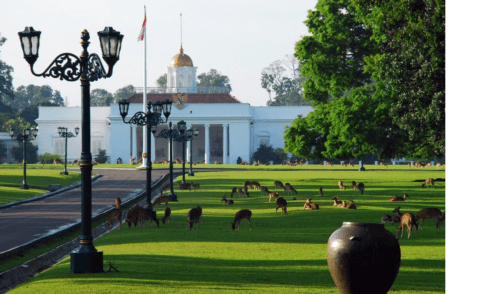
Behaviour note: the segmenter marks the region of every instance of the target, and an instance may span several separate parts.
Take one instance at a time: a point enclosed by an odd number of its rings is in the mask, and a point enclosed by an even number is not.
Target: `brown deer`
[[[363,194],[365,190],[365,186],[364,183],[360,182],[362,183],[359,183],[357,187],[358,187],[358,188],[361,193],[362,194]]]
[[[200,192],[200,184],[199,183],[193,184],[195,183],[191,182],[191,186],[194,187],[194,191],[196,191],[198,189]]]
[[[292,191],[296,193],[294,194],[297,194],[297,192],[293,187],[291,184],[287,183],[286,183],[284,187],[284,189],[288,195],[291,194]]]
[[[160,196],[156,198],[152,204],[152,206],[155,206],[157,203],[160,207],[161,203],[165,203],[167,208],[169,200],[169,197],[167,196]]]
[[[71,163],[75,165],[76,163],[76,165],[80,165],[80,164],[79,160],[75,160]]]
[[[257,190],[261,187],[260,183],[256,181],[252,181],[251,183],[250,181],[250,188],[255,188],[253,189]]]
[[[122,164],[123,162],[121,158],[119,158],[121,157],[117,158],[117,164]]]
[[[170,224],[171,209],[167,206],[167,202],[166,204],[165,213],[163,218],[162,219],[162,223],[164,224],[166,223],[166,219]]]
[[[221,200],[221,202],[225,202],[225,204],[229,205],[234,204],[234,201],[232,200],[227,200],[226,197],[227,196],[223,196]]]
[[[390,201],[405,201],[408,196],[409,198],[409,195],[405,193],[404,192],[403,197],[396,196],[391,198]]]
[[[275,193],[270,192],[269,195],[269,202],[270,204],[270,200],[273,198],[278,199],[279,195],[279,192],[275,192]]]
[[[343,186],[343,181],[338,181],[338,185],[340,189],[343,189],[344,185]]]
[[[355,181],[353,181],[352,180],[351,185],[354,191],[356,191],[358,189],[357,185]]]
[[[237,194],[237,189],[238,188],[234,187],[232,189],[231,195],[230,195],[232,199],[233,197],[233,196],[236,192]]]
[[[349,200],[349,201],[346,207],[348,209],[357,209],[355,204],[353,200]]]
[[[442,214],[440,210],[436,208],[425,208],[421,210],[416,214],[416,221],[417,219],[419,225],[418,227],[419,229],[423,229],[424,221],[426,218],[432,218],[436,219],[436,226],[439,230],[439,225],[441,221]]]
[[[343,202],[338,200],[338,196],[334,196],[330,199],[333,200],[334,200],[334,202],[333,206],[339,206],[337,205],[342,203]]]
[[[287,202],[284,198],[280,197],[278,199],[277,197],[276,203],[277,207],[276,208],[276,214],[277,216],[277,211],[280,207],[282,209],[283,213],[287,215]]]
[[[261,196],[266,195],[269,193],[270,193],[270,192],[266,186],[262,186],[260,187],[261,195]]]
[[[319,209],[319,205],[312,202],[311,203],[312,198],[307,198],[307,199],[303,207],[304,210],[314,210]]]
[[[138,222],[144,223],[143,222],[143,221],[139,216],[140,211],[142,208],[138,205],[137,204],[130,209],[129,209],[126,215],[125,221],[130,229],[132,226],[133,223],[136,228]]]
[[[244,192],[244,190],[242,188],[238,188],[238,192],[239,198],[244,197],[246,196],[246,192]]]
[[[192,209],[188,212],[187,221],[187,231],[189,227],[189,229],[192,230],[194,222],[195,223],[197,224],[197,230],[199,230],[199,224],[202,212],[202,208],[200,206],[196,206],[198,207]]]
[[[322,198],[324,196],[323,191],[323,189],[321,185],[319,188],[319,194]]]
[[[430,178],[426,179],[422,185],[422,188],[427,185],[427,188],[429,188],[429,185],[432,185],[432,189],[433,187],[434,189],[435,181],[433,178]]]
[[[284,186],[282,182],[280,181],[275,181],[274,183],[275,191],[278,187],[280,189],[284,189]]]
[[[388,215],[384,215],[381,219],[381,222],[384,223],[393,223],[391,224],[397,223],[401,223],[401,218],[399,216],[391,215],[393,216]]]
[[[115,202],[116,206],[116,208],[112,210],[110,214],[108,216],[108,229],[111,230],[111,226],[114,220],[117,220],[119,224],[120,229],[122,228],[122,224],[121,219],[122,215],[121,204],[121,200],[120,198],[116,198]]]
[[[136,164],[136,158],[130,158],[130,164],[132,165]]]
[[[338,207],[340,207],[345,208],[346,206],[346,201],[344,200],[345,201],[340,201],[342,202],[336,205]]]
[[[401,238],[402,238],[404,231],[403,229],[405,225],[406,226],[408,230],[408,238],[409,240],[411,236],[412,238],[412,233],[413,227],[417,228],[415,217],[412,213],[406,212],[405,213],[401,215],[401,221],[400,225],[396,228],[397,230],[396,235],[396,239],[399,239],[399,234],[401,234]]]
[[[244,195],[247,197],[249,197],[248,186],[244,186],[243,189]]]
[[[141,208],[141,209],[139,213],[139,218],[143,220],[142,222],[143,226],[143,227],[147,227],[144,224],[144,220],[148,219],[151,227],[153,226],[151,222],[153,220],[157,225],[158,228],[159,226],[159,221],[156,217],[156,213],[152,210],[139,207]]]
[[[191,193],[191,184],[189,183],[182,183],[180,182],[182,181],[178,182],[180,190],[184,190],[189,189]]]
[[[249,187],[249,189],[251,184],[250,183],[252,182],[248,181],[245,181],[243,187]]]
[[[240,222],[242,219],[246,219],[248,221],[249,225],[249,230],[251,230],[251,221],[250,219],[252,215],[252,211],[251,211],[247,209],[242,209],[235,214],[234,220],[231,224],[233,230],[239,230]]]

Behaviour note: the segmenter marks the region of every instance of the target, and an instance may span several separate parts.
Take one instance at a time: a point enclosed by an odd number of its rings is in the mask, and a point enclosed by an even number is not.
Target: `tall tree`
[[[161,93],[165,93],[167,88],[167,74],[163,74],[165,75],[161,75],[156,81],[157,87],[159,87]]]
[[[198,81],[197,82],[197,87],[227,87],[231,90],[232,90],[228,76],[222,75],[222,73],[217,71],[216,69],[210,69],[210,71],[206,73],[203,73],[197,76]]]
[[[64,106],[64,100],[61,95],[60,91],[54,91],[50,86],[46,85],[42,86],[38,86],[31,84],[27,86],[20,86],[16,89],[15,94],[15,99],[7,102],[10,106],[16,109],[22,109],[29,106],[35,105],[39,105],[42,103],[51,103],[51,105]]]
[[[133,85],[129,85],[127,86],[126,86],[117,90],[114,95],[115,99],[115,101],[119,101],[123,99],[127,99],[135,94],[136,94],[136,92]]]
[[[111,103],[114,103],[114,98],[112,94],[107,91],[103,89],[93,89],[90,94],[91,102],[91,106],[110,106]]]
[[[8,97],[12,99],[14,98],[14,90],[12,82],[13,78],[12,77],[13,68],[1,60],[0,61],[0,100],[6,100],[3,98]],[[0,47],[4,44],[7,39],[3,37],[0,34]]]

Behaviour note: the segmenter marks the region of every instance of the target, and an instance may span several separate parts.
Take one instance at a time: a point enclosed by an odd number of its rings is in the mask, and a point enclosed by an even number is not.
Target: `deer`
[[[250,187],[251,183],[250,181],[245,181],[243,185],[243,187]]]
[[[357,186],[361,194],[363,194],[365,189],[365,187],[364,183],[360,182],[362,183],[357,184],[359,185]]]
[[[200,192],[200,184],[199,183],[193,184],[195,183],[191,182],[191,186],[194,187],[194,191],[196,191],[198,189]]]
[[[191,184],[189,183],[182,183],[180,182],[182,181],[178,182],[180,190],[184,190],[189,189],[191,193]]]
[[[242,188],[238,188],[238,192],[239,198],[244,197],[246,196],[246,192],[244,192],[244,190]]]
[[[264,192],[266,196],[269,192],[270,194],[270,192],[266,186],[261,186],[260,188],[261,194],[262,197],[264,194]]]
[[[439,226],[441,222],[442,214],[440,210],[436,208],[425,208],[421,210],[416,214],[416,219],[418,223],[419,224],[418,229],[423,229],[424,221],[427,218],[432,218],[436,219],[436,226],[439,230]]]
[[[353,200],[349,200],[349,201],[346,207],[348,209],[357,209],[355,204]]]
[[[342,203],[343,202],[338,200],[338,196],[334,196],[330,199],[333,200],[334,200],[334,202],[333,206],[339,206],[337,205]]]
[[[227,196],[223,196],[221,200],[221,202],[225,202],[225,204],[229,205],[234,204],[234,201],[232,200],[227,200],[226,197]]]
[[[235,187],[233,187],[232,190],[230,197],[233,198],[233,194],[237,193],[237,188]]]
[[[293,187],[291,184],[287,183],[286,183],[284,187],[284,189],[288,195],[293,191],[295,192],[296,195],[297,193],[297,192]]]
[[[144,222],[140,217],[139,213],[142,208],[138,205],[137,204],[130,209],[129,209],[126,215],[125,221],[130,229],[132,226],[133,223],[136,228],[138,221],[142,223]]]
[[[165,196],[160,195],[162,196],[157,197],[152,204],[152,206],[155,206],[157,203],[160,207],[161,203],[165,203],[167,208],[169,200],[169,196],[165,195]]]
[[[319,188],[319,194],[322,198],[324,196],[323,191],[323,189],[321,185]]]
[[[239,230],[240,222],[242,219],[246,219],[248,221],[249,225],[249,230],[251,230],[251,221],[250,219],[252,215],[252,211],[247,209],[242,209],[235,214],[234,220],[231,224],[233,232],[234,231]]]
[[[260,182],[255,181],[251,181],[253,182],[250,182],[250,189],[251,187],[254,188],[256,190],[257,190],[262,186],[258,183]]]
[[[79,160],[75,160],[71,163],[74,165],[77,164],[75,165],[80,165],[80,161]]]
[[[134,158],[130,158],[130,164],[132,165],[136,164],[136,157]]]
[[[396,196],[391,198],[390,201],[405,201],[408,196],[409,198],[409,195],[405,193],[404,192],[403,197]]]
[[[275,181],[274,183],[275,191],[278,187],[280,189],[284,189],[284,186],[282,182],[280,181]]]
[[[402,213],[400,225],[396,228],[396,239],[399,239],[399,234],[401,234],[401,238],[402,238],[404,231],[404,226],[406,226],[408,230],[408,238],[409,240],[411,236],[412,238],[412,231],[414,226],[417,227],[415,217],[412,213],[406,212],[403,215]]]
[[[352,180],[351,185],[354,191],[356,191],[358,189],[357,185],[355,181],[353,181]]]
[[[307,198],[307,199],[303,207],[304,210],[314,210],[319,209],[319,205],[312,202],[311,203],[312,198]]]
[[[123,162],[121,158],[119,156],[117,159],[117,164],[122,164]]]
[[[397,223],[401,223],[401,218],[399,216],[391,215],[393,216],[388,215],[384,215],[381,219],[381,222],[384,223],[393,223],[391,224]]]
[[[435,181],[433,178],[429,178],[427,179],[426,179],[422,185],[422,189],[423,188],[427,185],[427,188],[429,188],[429,185],[432,185],[432,189],[433,187],[434,189]]]
[[[345,201],[340,201],[342,202],[336,205],[338,207],[340,207],[345,208],[346,206],[346,201],[344,200]]]
[[[166,219],[167,220],[169,224],[170,222],[171,209],[167,206],[167,202],[166,204],[165,213],[163,218],[162,219],[162,223],[164,224],[166,223]]]
[[[197,207],[192,209],[188,212],[187,221],[187,231],[189,227],[189,229],[192,230],[194,222],[195,223],[197,224],[197,230],[199,230],[199,224],[202,212],[202,210],[201,206],[198,205]]]
[[[276,208],[276,214],[277,216],[277,211],[280,207],[282,209],[283,213],[287,215],[287,202],[284,198],[280,197],[278,199],[277,197],[276,203],[277,207]]]
[[[279,195],[279,192],[274,192],[276,193],[270,192],[269,195],[269,202],[270,204],[270,200],[273,198],[278,199]]]
[[[344,188],[343,181],[338,181],[338,185],[340,189],[344,189],[343,186]]]
[[[111,230],[111,226],[114,220],[117,220],[119,224],[120,229],[122,228],[122,224],[121,219],[122,215],[121,204],[121,200],[120,198],[116,198],[115,202],[116,206],[116,208],[112,210],[110,214],[108,216],[108,229]]]

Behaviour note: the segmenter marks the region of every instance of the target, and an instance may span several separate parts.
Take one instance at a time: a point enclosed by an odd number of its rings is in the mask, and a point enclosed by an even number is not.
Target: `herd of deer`
[[[396,228],[396,238],[399,239],[399,234],[402,239],[404,231],[404,227],[406,227],[408,231],[408,238],[412,237],[412,230],[415,229],[416,230],[423,229],[425,218],[431,218],[436,219],[436,228],[439,229],[444,225],[445,217],[445,213],[442,213],[439,209],[435,208],[425,208],[421,210],[415,215],[409,212],[401,213],[400,210],[401,207],[397,207],[392,212],[397,214],[395,215],[384,215],[381,219],[381,223],[398,223],[398,226]]]

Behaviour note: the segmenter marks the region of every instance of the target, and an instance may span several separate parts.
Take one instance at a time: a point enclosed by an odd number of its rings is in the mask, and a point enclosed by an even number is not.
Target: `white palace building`
[[[173,105],[169,119],[175,129],[178,121],[184,120],[189,128],[196,128],[200,131],[198,137],[192,141],[193,162],[213,163],[220,160],[223,164],[235,164],[238,158],[250,162],[253,152],[263,143],[278,148],[284,148],[284,135],[286,126],[290,126],[293,120],[299,115],[305,116],[314,109],[309,106],[283,106],[257,107],[241,102],[226,91],[211,89],[202,90],[196,87],[196,70],[191,59],[182,49],[172,58],[167,70],[167,89],[163,89],[162,93],[147,93],[147,99],[153,103],[167,99],[172,101]],[[98,149],[105,149],[111,163],[115,163],[119,157],[127,164],[130,158],[141,158],[143,151],[143,127],[124,123],[120,114],[118,104],[112,104],[108,107],[91,107],[91,151],[94,157],[98,155]],[[81,127],[81,107],[44,107],[40,106],[39,110],[38,127],[38,154],[50,153],[64,155],[64,138],[59,137],[57,128],[62,126],[73,132],[76,127]],[[152,161],[168,160],[169,152],[169,139],[152,137]],[[75,138],[68,138],[68,161],[81,158],[81,138],[80,134]],[[126,122],[138,111],[143,111],[143,94],[136,94],[129,98],[130,105]],[[173,159],[182,159],[182,142],[173,142]],[[157,135],[164,129],[168,129],[168,124],[162,124],[157,127]],[[189,154],[190,142],[188,142],[187,154]]]

